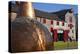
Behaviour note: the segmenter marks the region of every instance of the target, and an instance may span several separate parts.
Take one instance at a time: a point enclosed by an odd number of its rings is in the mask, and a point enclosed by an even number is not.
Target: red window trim
[[[59,25],[59,21],[57,21],[57,25]]]
[[[72,17],[70,17],[70,22],[72,22]]]
[[[53,27],[52,28],[51,26],[50,31],[53,32]]]
[[[68,28],[70,26],[68,23]]]
[[[51,24],[53,24],[53,20],[51,20]]]
[[[46,23],[46,19],[43,19],[43,23]]]
[[[69,26],[71,30],[73,26],[72,24],[68,24],[68,28]]]
[[[62,22],[62,26],[64,26],[64,22]]]

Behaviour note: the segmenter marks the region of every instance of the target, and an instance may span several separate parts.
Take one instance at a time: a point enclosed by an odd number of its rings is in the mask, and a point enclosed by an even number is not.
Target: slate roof
[[[35,11],[35,16],[38,17],[44,18],[52,20],[62,21],[61,18],[60,20],[56,14],[53,14],[46,12],[40,10],[34,9]]]
[[[52,12],[52,14],[56,14],[60,19],[65,21],[65,14],[72,9],[63,9],[65,10],[61,10],[56,12]]]

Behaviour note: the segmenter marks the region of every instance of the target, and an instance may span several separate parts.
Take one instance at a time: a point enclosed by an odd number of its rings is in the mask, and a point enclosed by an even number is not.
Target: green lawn
[[[69,42],[57,41],[59,42],[54,42],[54,50],[58,50],[67,49],[74,49],[78,48],[78,43],[75,41]]]

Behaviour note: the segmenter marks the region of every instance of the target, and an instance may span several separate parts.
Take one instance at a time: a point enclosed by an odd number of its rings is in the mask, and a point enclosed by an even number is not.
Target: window
[[[46,19],[43,19],[43,23],[46,23]]]
[[[71,28],[69,29],[72,29],[73,25],[71,24],[70,24],[67,26]]]
[[[62,22],[62,26],[64,26],[64,22]]]
[[[51,24],[53,24],[53,21],[51,19]]]
[[[70,25],[70,29],[72,29],[73,25],[71,23]]]
[[[72,30],[72,33],[74,33],[74,30]]]
[[[68,23],[68,28],[70,26]]]
[[[57,20],[57,25],[59,25],[59,22]]]
[[[53,32],[53,27],[52,28],[51,26],[50,31]]]
[[[40,21],[41,23],[41,19],[40,17]]]
[[[72,18],[71,16],[69,21],[72,22]]]

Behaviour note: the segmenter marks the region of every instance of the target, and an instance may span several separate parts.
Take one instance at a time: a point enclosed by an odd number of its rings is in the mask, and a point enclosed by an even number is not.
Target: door
[[[64,30],[64,37],[63,35],[64,42],[67,41],[68,41],[68,31],[66,30]]]
[[[58,33],[58,41],[63,41],[63,33]]]

